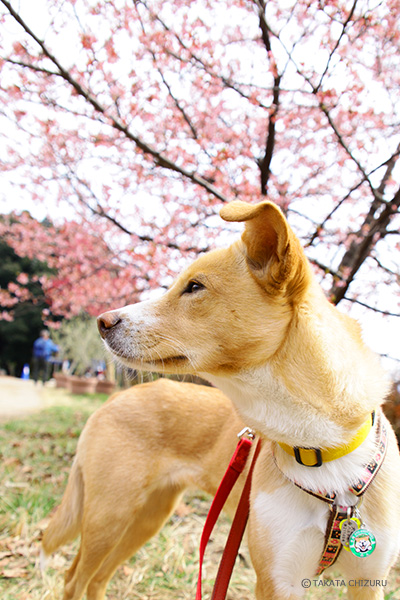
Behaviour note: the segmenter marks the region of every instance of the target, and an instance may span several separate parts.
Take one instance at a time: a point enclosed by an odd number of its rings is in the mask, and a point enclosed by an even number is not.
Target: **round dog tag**
[[[356,518],[351,518],[344,520],[340,523],[340,532],[341,530],[340,540],[341,544],[345,547],[346,550],[349,550],[349,540],[352,533],[360,528],[361,524],[360,520]]]
[[[369,556],[375,549],[376,544],[376,540],[374,536],[370,531],[365,528],[360,528],[352,533],[349,540],[349,546],[350,550],[355,556],[362,557]]]

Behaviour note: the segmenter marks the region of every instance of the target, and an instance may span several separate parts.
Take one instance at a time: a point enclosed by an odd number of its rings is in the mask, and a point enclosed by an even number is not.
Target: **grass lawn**
[[[62,390],[49,388],[45,390],[48,408],[34,415],[0,425],[0,599],[5,600],[58,600],[62,599],[63,573],[70,564],[77,551],[77,541],[65,547],[53,556],[43,578],[37,565],[42,533],[47,523],[48,513],[59,503],[64,490],[79,435],[88,416],[105,401],[105,396],[73,396]],[[159,535],[146,544],[131,560],[120,567],[108,588],[108,600],[120,600],[124,599],[159,600],[194,599],[197,576],[197,550],[202,528],[210,500],[200,493],[190,493]],[[207,550],[203,580],[203,594],[205,600],[209,599],[218,563],[229,529],[229,521],[223,517]],[[254,598],[254,574],[249,562],[247,550],[244,549],[236,566],[228,596],[229,600],[249,600]],[[307,594],[307,600],[347,598],[346,587],[337,586],[312,587]],[[386,591],[385,600],[400,600],[400,567],[393,570]]]

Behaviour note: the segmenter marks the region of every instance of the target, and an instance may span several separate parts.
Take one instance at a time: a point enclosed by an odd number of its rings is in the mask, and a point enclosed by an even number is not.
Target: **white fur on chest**
[[[344,429],[314,408],[291,396],[283,385],[272,374],[268,366],[247,371],[231,377],[211,376],[207,374],[202,375],[223,391],[232,401],[247,425],[264,435],[270,440],[285,443],[292,446],[313,447],[333,447],[341,445],[347,441]]]
[[[315,574],[322,552],[324,541],[327,520],[329,516],[329,506],[323,502],[315,499],[288,483],[271,493],[262,490],[257,493],[252,503],[251,512],[252,527],[258,531],[255,535],[265,535],[266,541],[271,548],[269,555],[271,574],[281,598],[303,597],[304,590],[301,585],[301,581],[305,578],[311,579]]]

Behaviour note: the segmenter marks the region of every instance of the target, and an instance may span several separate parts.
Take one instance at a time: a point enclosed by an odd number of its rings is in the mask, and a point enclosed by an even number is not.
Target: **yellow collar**
[[[296,460],[299,464],[310,467],[316,467],[320,466],[325,462],[335,460],[350,453],[360,446],[366,439],[373,425],[375,417],[375,412],[373,412],[358,431],[352,440],[348,443],[336,448],[326,449],[312,448],[292,447],[284,443],[278,442],[279,446],[287,453],[296,458]]]

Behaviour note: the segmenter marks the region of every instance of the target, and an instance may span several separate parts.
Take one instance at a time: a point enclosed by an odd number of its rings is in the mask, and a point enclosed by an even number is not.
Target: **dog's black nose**
[[[107,312],[100,315],[97,319],[97,323],[99,332],[102,338],[105,338],[111,329],[121,322],[121,318],[117,312],[111,311],[112,312]]]

